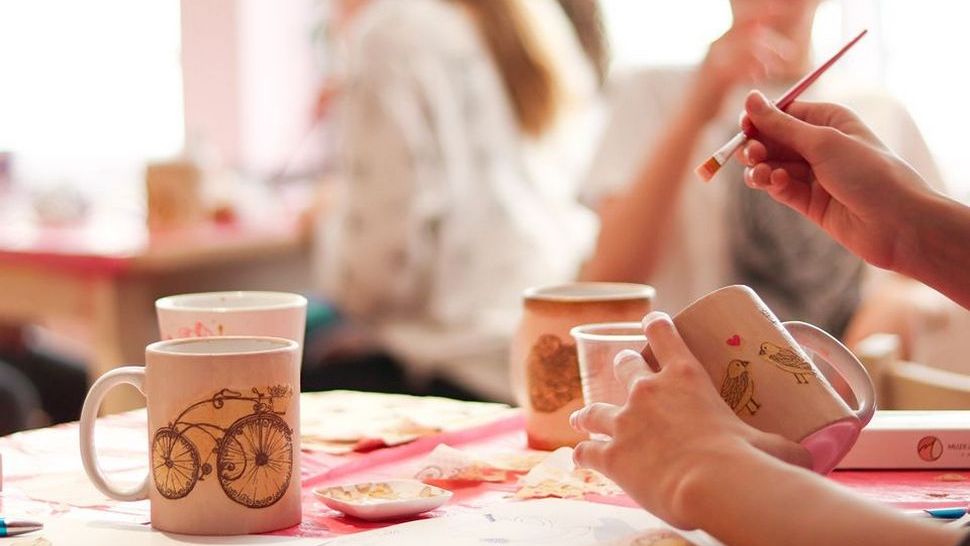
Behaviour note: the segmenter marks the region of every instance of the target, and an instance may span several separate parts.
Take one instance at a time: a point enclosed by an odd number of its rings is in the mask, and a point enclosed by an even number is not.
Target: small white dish
[[[360,519],[373,521],[399,518],[416,515],[435,509],[446,503],[452,497],[452,492],[411,479],[402,479],[313,488],[313,494],[328,507]]]

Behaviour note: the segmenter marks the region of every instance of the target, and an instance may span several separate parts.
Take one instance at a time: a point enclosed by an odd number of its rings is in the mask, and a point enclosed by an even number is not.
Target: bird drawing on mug
[[[761,406],[753,397],[754,393],[754,382],[747,369],[750,362],[736,359],[729,362],[721,388],[720,394],[727,404],[738,414],[745,409],[753,416]]]
[[[807,377],[816,375],[813,368],[808,362],[792,350],[788,348],[781,347],[769,342],[763,342],[760,347],[759,355],[776,365],[780,369],[794,375],[797,383],[802,384],[808,384]]]

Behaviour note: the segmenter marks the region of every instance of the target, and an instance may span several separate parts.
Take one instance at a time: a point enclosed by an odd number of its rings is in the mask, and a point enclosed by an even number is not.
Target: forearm
[[[923,521],[907,517],[886,507],[858,497],[827,480],[808,471],[785,464],[755,450],[733,450],[719,455],[717,467],[701,468],[684,476],[685,484],[678,497],[683,509],[693,516],[687,519],[727,545],[764,546],[783,544],[790,546],[815,546],[821,544],[871,546],[955,546],[962,535],[956,530],[930,525]]]
[[[681,110],[670,122],[633,182],[623,191],[607,200],[600,210],[601,229],[594,254],[585,266],[581,276],[586,280],[644,282],[652,275],[660,258],[664,241],[676,210],[685,177],[689,170],[693,151],[708,120],[698,116],[690,105],[692,101],[686,101]]]
[[[934,194],[923,198],[915,207],[918,216],[901,230],[899,254],[899,272],[919,280],[943,293],[964,307],[970,309],[970,211],[970,207],[940,195]]]

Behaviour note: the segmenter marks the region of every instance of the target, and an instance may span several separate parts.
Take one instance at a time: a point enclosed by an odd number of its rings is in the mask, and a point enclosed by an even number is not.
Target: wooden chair
[[[903,361],[898,358],[900,345],[898,336],[887,334],[877,334],[867,338],[856,346],[855,352],[873,379],[877,395],[877,408],[882,409],[912,410],[949,409],[970,409],[970,375],[941,369],[922,364]]]

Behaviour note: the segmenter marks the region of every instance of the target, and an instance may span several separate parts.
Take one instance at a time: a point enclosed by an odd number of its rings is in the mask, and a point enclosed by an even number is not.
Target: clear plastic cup
[[[613,370],[613,361],[616,354],[625,349],[640,351],[645,347],[647,341],[640,323],[634,322],[615,322],[579,325],[571,329],[570,333],[576,341],[583,396],[586,404],[601,402],[619,405],[625,403],[627,396],[626,387],[616,380]]]

